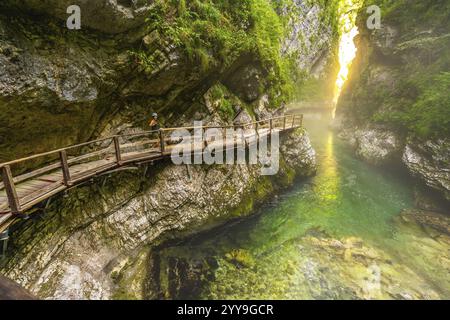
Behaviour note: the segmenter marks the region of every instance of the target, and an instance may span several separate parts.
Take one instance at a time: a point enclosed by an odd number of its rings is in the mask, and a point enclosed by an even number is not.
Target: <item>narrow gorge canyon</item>
[[[450,298],[449,258],[450,242],[450,93],[450,1],[388,0],[91,0],[3,0],[0,4],[0,163],[112,136],[131,136],[150,129],[149,121],[156,112],[162,128],[189,127],[197,120],[210,127],[236,127],[289,114],[302,114],[303,126],[280,133],[279,172],[271,177],[261,174],[262,164],[176,165],[168,159],[126,167],[96,176],[28,209],[2,235],[9,241],[0,263],[0,274],[17,283],[39,299],[103,300],[114,299],[433,299]],[[41,157],[13,167],[15,176],[39,169],[55,159]],[[67,29],[68,7],[76,2],[81,11],[81,30]],[[381,8],[381,26],[368,28],[369,6]]]

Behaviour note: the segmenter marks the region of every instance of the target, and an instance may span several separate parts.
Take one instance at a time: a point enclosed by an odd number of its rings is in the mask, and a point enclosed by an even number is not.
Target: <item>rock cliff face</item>
[[[365,161],[374,165],[383,165],[396,163],[401,156],[403,148],[403,142],[397,135],[397,134],[385,128],[377,127],[367,127],[360,129],[354,129],[348,128],[340,132],[339,136],[349,142],[354,149],[356,154]]]
[[[418,1],[386,2],[378,3],[382,10],[382,27],[378,30],[368,30],[366,23],[367,16],[365,10],[369,4],[377,4],[372,1],[366,3],[359,16],[358,23],[360,34],[355,41],[358,48],[358,54],[353,64],[349,80],[340,99],[337,111],[341,135],[352,143],[357,154],[369,162],[378,165],[402,163],[412,174],[445,198],[450,201],[450,191],[448,182],[450,178],[450,161],[448,146],[450,135],[448,121],[450,109],[447,94],[450,88],[448,79],[449,65],[450,32],[448,21],[450,10],[446,1],[433,1],[425,3]]]
[[[212,124],[221,124],[265,118],[276,113],[283,96],[277,75],[281,59],[299,52],[307,56],[298,67],[306,73],[325,63],[331,54],[334,34],[316,21],[326,14],[320,5],[291,1],[298,15],[309,19],[299,28],[295,19],[288,23],[295,31],[290,36],[289,53],[282,51],[283,39],[277,39],[269,55],[265,50],[271,40],[253,28],[272,30],[273,25],[255,18],[277,16],[270,1],[243,1],[236,4],[249,11],[249,17],[239,8],[224,6],[229,19],[244,18],[214,34],[201,34],[200,47],[193,48],[182,42],[182,36],[161,23],[169,20],[172,25],[185,23],[185,8],[173,6],[164,1],[127,1],[111,0],[79,1],[82,14],[82,29],[74,32],[65,28],[67,1],[6,0],[0,6],[0,162],[112,134],[131,132],[144,129],[152,112],[158,112],[165,127],[192,123],[193,119]],[[259,166],[174,166],[167,163],[99,178],[88,185],[73,190],[65,197],[55,198],[47,208],[38,210],[30,220],[16,224],[12,230],[8,257],[1,267],[1,273],[13,279],[41,298],[98,299],[152,297],[147,289],[148,273],[152,271],[148,257],[149,248],[164,240],[211,228],[232,219],[246,216],[272,193],[290,185],[296,177],[312,175],[315,170],[315,155],[305,132],[299,131],[282,139],[280,173],[272,178],[261,176]],[[205,23],[230,22],[205,13],[194,2],[186,1]],[[317,33],[321,41],[320,46],[309,36]],[[243,36],[228,43],[227,37],[235,34]],[[243,41],[242,48],[229,48],[238,41]],[[213,13],[217,13],[216,4],[208,3]],[[287,13],[280,9],[280,18]],[[26,169],[37,164],[29,163]]]
[[[444,193],[446,199],[450,201],[450,142],[448,138],[436,141],[418,142],[411,141],[406,147],[402,158],[403,162],[412,174],[422,179],[428,187],[438,190]]]
[[[281,170],[276,177],[261,176],[260,166],[245,165],[191,166],[176,166],[169,164],[162,164],[133,172],[116,174],[70,192],[67,198],[58,199],[49,207],[22,224],[17,226],[11,237],[10,256],[2,270],[5,275],[15,280],[41,298],[74,299],[142,298],[146,296],[145,288],[149,269],[147,258],[148,248],[161,241],[208,229],[233,219],[250,215],[255,207],[275,192],[292,184],[295,177],[312,175],[315,171],[315,154],[306,135],[301,129],[289,136],[282,138],[285,142],[281,151]]]
[[[0,3],[0,162],[81,142],[100,136],[105,131],[116,133],[124,127],[145,128],[152,112],[159,112],[164,125],[180,125],[197,117],[205,119],[209,112],[203,100],[204,93],[221,83],[242,101],[228,101],[228,94],[222,96],[222,103],[216,106],[222,114],[221,123],[229,123],[240,109],[255,110],[263,108],[272,112],[279,107],[274,99],[281,100],[283,93],[272,88],[279,78],[269,73],[280,68],[275,65],[282,55],[281,38],[274,42],[270,58],[257,51],[251,42],[266,41],[265,34],[259,36],[255,26],[223,25],[217,32],[201,42],[206,47],[192,48],[180,42],[183,35],[174,36],[177,30],[167,30],[164,20],[175,25],[183,13],[181,9],[160,1],[121,1],[111,0],[80,1],[82,24],[82,30],[68,30],[65,26],[66,12],[68,1],[25,1],[7,0]],[[289,55],[309,56],[298,67],[308,72],[316,62],[314,58],[332,51],[331,40],[335,36],[316,22],[321,11],[320,6],[314,5],[314,18],[305,34],[298,30],[290,38]],[[239,48],[226,48],[230,53],[215,53],[216,47],[230,45],[220,42],[221,32],[243,35],[235,41],[250,42]],[[226,7],[224,12],[237,20],[248,19],[252,24],[251,17],[239,17],[240,11],[245,9],[253,16],[260,7],[247,1],[238,7]],[[318,46],[301,40],[315,31],[328,46]],[[298,16],[308,16],[312,6],[292,2]],[[211,23],[207,15],[199,17],[205,23]],[[190,10],[202,10],[191,3]],[[265,4],[264,10],[271,12],[270,4]],[[261,21],[261,27],[266,28],[265,24],[274,21]]]
[[[66,20],[68,16],[67,12],[67,8],[74,4],[79,6],[83,15],[82,21],[84,26],[110,34],[116,34],[142,27],[150,11],[154,6],[155,0],[118,0],[96,1],[83,0],[74,2],[70,0],[49,1],[29,0],[5,0],[5,6],[19,10],[25,10],[31,13],[41,15],[49,15],[62,21]]]

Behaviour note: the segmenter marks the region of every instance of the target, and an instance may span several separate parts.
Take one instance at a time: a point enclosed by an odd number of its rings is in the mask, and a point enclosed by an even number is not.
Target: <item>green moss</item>
[[[378,112],[372,117],[376,121],[394,125],[407,131],[414,136],[422,138],[438,138],[442,136],[450,136],[450,72],[443,72],[433,77],[421,76],[405,81],[404,86],[400,91],[395,93],[389,92],[389,95],[385,95],[384,101],[394,103],[400,101],[404,102],[389,112]]]
[[[388,23],[400,26],[402,32],[409,32],[419,26],[426,28],[430,28],[443,27],[447,26],[450,18],[450,3],[446,0],[421,1],[419,0],[378,0],[374,1],[366,1],[368,6],[369,5],[375,4],[381,7],[383,17]]]
[[[229,262],[242,267],[250,268],[254,266],[255,265],[255,261],[253,257],[249,251],[241,249],[235,249],[225,254],[225,257]]]
[[[278,176],[277,177],[277,183],[281,186],[285,188],[291,186],[294,182],[297,176],[297,174],[294,168],[289,167],[284,159],[284,158],[281,157],[279,167],[280,165],[280,172]]]
[[[221,118],[227,121],[231,120],[235,117],[235,112],[233,108],[233,103],[240,103],[239,99],[231,95],[231,94],[223,85],[217,84],[211,88],[211,98],[219,105],[217,110]]]
[[[281,54],[281,46],[284,38],[289,31],[290,22],[296,15],[288,13],[295,7],[293,0],[274,1],[270,0],[221,0],[217,1],[203,0],[164,1],[158,0],[148,19],[148,27],[150,32],[155,30],[184,52],[186,57],[197,67],[199,72],[222,71],[231,66],[239,56],[253,54],[261,64],[265,72],[265,87],[263,91],[268,92],[271,101],[271,105],[275,108],[293,98],[299,82],[303,80],[303,74],[299,73],[297,62],[298,57]],[[318,1],[323,9],[323,24],[332,24],[332,29],[337,31],[338,15],[334,10],[340,5],[340,1],[333,0],[330,7],[330,1]],[[149,52],[139,50],[131,54],[137,58],[145,70],[152,72],[155,65],[155,57]],[[226,107],[225,112],[230,110]]]
[[[146,282],[148,274],[148,253],[150,249],[145,246],[135,258],[134,256],[131,263],[128,259],[125,264],[117,270],[113,271],[110,276],[115,284],[116,288],[112,296],[112,300],[142,300],[144,293],[144,286]]]

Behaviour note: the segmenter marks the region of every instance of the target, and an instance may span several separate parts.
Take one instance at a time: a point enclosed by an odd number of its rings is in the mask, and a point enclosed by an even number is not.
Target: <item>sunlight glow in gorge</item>
[[[359,33],[357,26],[355,24],[355,17],[350,14],[346,14],[342,17],[343,21],[343,29],[340,41],[339,48],[339,59],[340,69],[337,78],[335,86],[335,91],[333,104],[334,108],[333,113],[333,117],[334,119],[337,104],[343,88],[345,83],[347,80],[349,75],[349,71],[353,61],[356,57],[357,49],[353,41],[354,39]],[[346,4],[350,7],[353,7],[353,1],[351,0]]]
[[[337,103],[339,96],[342,91],[344,85],[348,78],[349,70],[354,59],[356,57],[357,49],[353,42],[354,37],[359,33],[357,27],[355,26],[347,33],[342,35],[342,36],[339,48],[339,56],[340,70],[336,82],[336,88],[335,103]]]

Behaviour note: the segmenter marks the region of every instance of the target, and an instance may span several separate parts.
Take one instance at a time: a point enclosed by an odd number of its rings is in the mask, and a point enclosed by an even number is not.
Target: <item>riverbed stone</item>
[[[274,250],[269,246],[266,251],[259,252],[259,258],[254,268],[242,268],[239,264],[221,262],[230,258],[213,252],[219,261],[219,267],[208,270],[215,274],[214,281],[204,283],[199,296],[204,299],[212,298],[219,299],[406,299],[437,299],[446,297],[447,284],[442,283],[439,290],[411,266],[404,264],[402,258],[391,251],[370,244],[362,239],[349,237],[337,239],[332,237],[307,235],[285,242],[282,250]],[[443,268],[440,272],[445,273],[445,254],[440,250],[447,250],[449,244],[442,243],[436,246],[433,242],[421,240],[424,231],[408,229],[407,235],[414,252],[419,248],[426,251],[428,257],[434,256],[440,259],[439,265]],[[180,247],[174,251],[169,249],[168,254],[179,254],[184,248]],[[189,254],[182,259],[190,263]],[[335,245],[340,243],[346,246]]]

